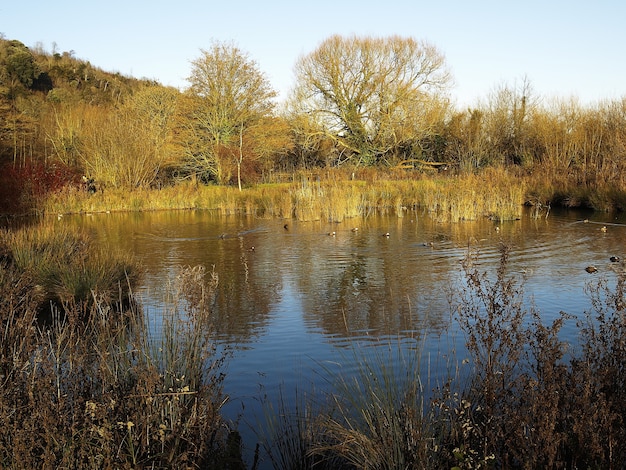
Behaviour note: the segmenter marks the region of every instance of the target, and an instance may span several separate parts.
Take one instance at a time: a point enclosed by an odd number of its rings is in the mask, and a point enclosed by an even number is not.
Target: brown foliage
[[[218,468],[223,461],[227,430],[222,424],[219,413],[222,402],[220,360],[207,342],[206,330],[200,326],[204,318],[191,318],[188,322],[176,316],[164,318],[164,339],[151,338],[142,311],[135,309],[122,311],[99,301],[91,303],[69,303],[55,313],[50,324],[39,324],[28,279],[5,262],[0,265],[0,305],[2,316],[0,344],[0,463],[5,468]],[[204,286],[194,290],[189,287],[206,281],[196,273],[180,279],[188,284],[179,294],[202,291]],[[200,298],[194,295],[195,314],[200,315],[210,299],[210,293]]]

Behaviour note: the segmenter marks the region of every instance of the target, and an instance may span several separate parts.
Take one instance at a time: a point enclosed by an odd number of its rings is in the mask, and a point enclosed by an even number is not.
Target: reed
[[[60,228],[48,223],[35,226],[30,226],[17,231],[0,231],[0,243],[5,253],[4,257],[20,272],[27,273],[33,284],[33,291],[37,293],[42,305],[49,301],[60,302],[82,302],[91,300],[93,292],[97,292],[101,299],[110,301],[128,298],[130,287],[140,278],[140,269],[131,256],[99,247],[95,247],[88,235],[68,228]]]
[[[329,412],[320,416],[316,425],[322,431],[311,453],[316,456],[341,462],[351,468],[429,468],[429,456],[432,438],[425,414],[424,385],[423,379],[428,380],[421,361],[422,348],[417,344],[406,345],[399,340],[395,345],[391,343],[372,348],[367,347],[360,349],[356,346],[351,350],[353,356],[338,362],[345,364],[356,364],[356,372],[348,378],[341,373],[322,366],[333,385],[329,401],[331,407]]]
[[[341,468],[341,462],[329,455],[320,456],[315,454],[316,442],[323,433],[322,429],[318,427],[319,420],[315,419],[327,410],[317,402],[315,393],[306,394],[296,389],[294,400],[288,400],[284,389],[281,385],[277,397],[263,395],[261,399],[263,414],[253,426],[258,438],[259,446],[256,450],[255,459],[259,460],[263,451],[263,458],[268,459],[274,469],[290,470],[295,469],[330,468]]]
[[[3,385],[0,390],[0,466],[7,468],[242,468],[241,456],[228,451],[229,430],[220,417],[220,409],[226,399],[222,393],[222,366],[226,356],[218,354],[211,340],[211,327],[207,320],[217,279],[212,275],[208,280],[201,268],[185,268],[167,291],[166,307],[163,311],[142,312],[134,301],[123,311],[100,301],[96,293],[91,303],[67,302],[55,308],[51,325],[37,325],[35,305],[29,295],[27,274],[4,264],[0,269],[0,284],[3,326],[0,342],[0,371]],[[23,300],[18,304],[8,300],[17,297]]]
[[[380,213],[394,213],[400,218],[408,208],[421,208],[435,215],[439,220],[455,222],[490,217],[497,220],[513,220],[520,217],[526,194],[525,181],[502,169],[489,169],[477,174],[438,178],[383,179],[381,175],[373,180],[355,180],[340,173],[329,172],[322,177],[303,174],[288,183],[261,184],[248,187],[241,191],[234,187],[196,184],[192,182],[184,182],[174,186],[151,190],[138,189],[131,192],[111,189],[93,194],[70,189],[52,195],[41,204],[43,212],[53,214],[71,212],[101,212],[123,210],[207,209],[228,214],[242,212],[268,217],[294,218],[304,221],[318,220],[341,222],[347,219],[366,216],[374,211]],[[363,173],[368,179],[374,178],[370,173]]]

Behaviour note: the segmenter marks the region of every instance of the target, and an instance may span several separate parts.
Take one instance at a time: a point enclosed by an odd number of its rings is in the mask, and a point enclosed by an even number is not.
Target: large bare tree
[[[241,166],[246,155],[244,151],[246,147],[245,143],[251,130],[273,113],[275,92],[256,64],[248,55],[232,44],[215,42],[209,50],[202,50],[202,55],[192,62],[192,71],[188,80],[190,84],[185,109],[185,126],[183,134],[188,162],[194,172],[214,179],[219,183],[227,181],[230,177],[230,167],[236,167],[239,186],[241,188]]]
[[[299,59],[295,66],[296,84],[289,103],[291,112],[308,114],[326,134],[335,140],[342,156],[366,164],[376,163],[379,159],[410,154],[413,143],[429,129],[448,104],[442,96],[451,80],[443,55],[432,45],[409,38],[394,36],[382,38],[364,37],[345,37],[336,35],[327,39],[313,52]]]

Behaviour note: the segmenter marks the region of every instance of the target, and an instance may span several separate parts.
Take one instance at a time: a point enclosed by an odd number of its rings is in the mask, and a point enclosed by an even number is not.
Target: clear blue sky
[[[118,0],[95,2],[61,0],[33,1],[6,0],[0,4],[0,32],[8,39],[16,39],[31,47],[39,43],[50,52],[54,42],[59,52],[69,51],[103,69],[141,78],[150,78],[184,89],[192,60],[200,56],[200,48],[210,48],[212,40],[232,41],[254,59],[282,98],[293,84],[293,66],[300,55],[310,53],[326,38],[333,34],[381,36],[396,34],[429,41],[443,53],[455,79],[450,95],[460,106],[475,105],[498,86],[518,84],[527,76],[539,98],[576,96],[583,105],[602,99],[619,99],[626,96],[626,26],[626,3],[622,0],[570,1],[532,0],[521,1],[369,0],[264,1]]]

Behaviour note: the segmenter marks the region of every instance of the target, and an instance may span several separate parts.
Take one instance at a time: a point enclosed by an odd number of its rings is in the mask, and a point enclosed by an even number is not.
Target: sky
[[[311,53],[327,38],[334,34],[379,37],[399,35],[429,42],[443,54],[455,81],[449,91],[453,101],[460,109],[486,103],[493,92],[503,86],[515,87],[528,80],[536,96],[543,100],[576,98],[582,105],[592,105],[602,100],[626,98],[626,26],[626,3],[622,0],[570,1],[554,0],[473,0],[377,0],[318,0],[306,2],[295,0],[260,1],[112,0],[93,2],[62,0],[7,1],[0,3],[0,32],[7,39],[17,39],[29,47],[42,46],[46,51],[69,52],[104,70],[140,78],[148,78],[182,89],[187,88],[192,61],[201,56],[201,49],[209,49],[214,41],[232,42],[253,59],[283,100],[293,85],[293,68],[299,57]]]

